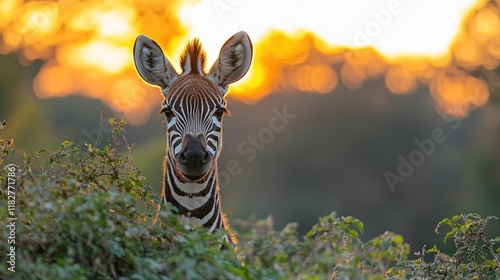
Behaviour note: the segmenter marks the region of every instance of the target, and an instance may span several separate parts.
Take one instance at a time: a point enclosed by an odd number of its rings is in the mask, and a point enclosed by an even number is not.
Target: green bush
[[[130,165],[131,155],[120,152],[122,146],[129,148],[122,134],[125,122],[110,119],[113,129],[110,143],[102,149],[89,145],[80,147],[67,140],[55,151],[38,150],[31,155],[24,155],[20,166],[3,165],[0,171],[2,199],[0,203],[0,215],[3,223],[13,216],[17,217],[15,244],[7,244],[10,232],[4,225],[0,242],[4,259],[11,246],[15,245],[15,272],[8,271],[10,264],[5,260],[1,262],[0,279],[386,279],[495,279],[500,276],[499,259],[499,237],[489,240],[485,235],[485,227],[493,217],[482,218],[476,214],[462,215],[443,220],[436,230],[445,225],[451,228],[444,240],[454,239],[456,251],[452,256],[443,255],[435,246],[428,250],[424,247],[415,260],[407,260],[410,250],[402,236],[387,232],[365,243],[358,237],[363,231],[363,222],[351,217],[337,217],[334,213],[321,219],[304,237],[299,235],[296,225],[290,224],[280,231],[274,229],[271,217],[265,220],[234,221],[233,226],[239,239],[237,251],[228,243],[230,250],[221,250],[223,231],[208,235],[204,228],[188,231],[180,224],[174,207],[164,207],[158,212],[158,199],[137,168]],[[15,153],[12,147],[13,140],[5,140],[2,136],[5,126],[4,122],[0,126],[0,165]],[[9,212],[8,202],[9,178],[15,179],[16,213]],[[434,260],[428,263],[424,257],[434,253]],[[156,218],[162,223],[153,223]]]

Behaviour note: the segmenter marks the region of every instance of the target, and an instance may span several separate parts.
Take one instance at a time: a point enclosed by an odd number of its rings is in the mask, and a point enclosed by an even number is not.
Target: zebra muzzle
[[[208,171],[212,166],[212,156],[207,149],[205,137],[202,133],[195,136],[191,134],[184,135],[182,146],[183,147],[177,157],[178,167],[179,169],[186,178],[190,180],[198,180],[202,178]]]

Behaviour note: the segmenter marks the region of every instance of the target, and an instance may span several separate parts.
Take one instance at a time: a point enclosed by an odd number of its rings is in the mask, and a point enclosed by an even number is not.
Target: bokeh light
[[[140,124],[147,120],[152,111],[156,112],[161,97],[157,90],[144,84],[137,75],[133,65],[132,54],[133,42],[138,34],[146,34],[156,40],[177,69],[179,55],[186,41],[199,33],[191,30],[192,22],[183,22],[197,13],[187,14],[188,9],[204,2],[198,1],[183,3],[175,1],[125,1],[93,0],[84,2],[76,0],[42,1],[3,0],[0,4],[0,54],[18,52],[21,63],[27,64],[35,60],[44,60],[43,64],[33,83],[34,92],[40,98],[49,98],[77,94],[101,100],[133,124]],[[255,102],[274,92],[303,92],[324,94],[335,90],[340,83],[350,89],[361,88],[368,79],[383,79],[388,90],[395,94],[411,94],[421,85],[429,87],[439,112],[456,116],[465,116],[472,108],[483,105],[488,101],[490,94],[487,81],[472,76],[472,72],[490,71],[498,68],[500,60],[500,0],[492,1],[477,0],[468,9],[460,18],[461,26],[451,34],[447,50],[441,53],[431,52],[427,54],[402,50],[402,55],[383,51],[383,44],[375,40],[362,46],[332,42],[333,38],[327,37],[324,28],[316,30],[309,23],[301,30],[287,26],[280,27],[277,20],[255,24],[265,30],[251,32],[255,50],[253,64],[248,75],[231,88],[231,96],[249,102]],[[210,63],[214,60],[223,41],[219,40],[220,36],[228,37],[232,34],[218,34],[211,40],[205,38],[211,34],[200,35],[206,42]],[[317,21],[323,25],[326,18]],[[432,40],[431,37],[418,40]],[[242,12],[242,7],[234,16]]]

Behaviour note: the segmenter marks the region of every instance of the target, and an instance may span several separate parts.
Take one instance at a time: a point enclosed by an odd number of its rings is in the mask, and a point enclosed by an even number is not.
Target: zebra
[[[205,226],[210,233],[217,229],[224,228],[229,235],[224,236],[226,240],[236,245],[237,241],[230,229],[226,216],[221,210],[220,191],[217,173],[217,160],[220,154],[222,145],[222,129],[223,115],[228,114],[225,97],[228,91],[228,86],[242,78],[250,68],[253,52],[251,40],[246,32],[240,31],[228,39],[222,47],[218,58],[208,72],[205,71],[206,54],[198,38],[188,42],[180,58],[182,73],[178,74],[157,43],[145,35],[139,35],[135,41],[133,53],[135,66],[141,78],[147,83],[159,87],[164,97],[160,113],[166,115],[167,127],[167,145],[163,171],[164,176],[161,197],[162,204],[170,203],[178,209],[181,223],[186,227]]]

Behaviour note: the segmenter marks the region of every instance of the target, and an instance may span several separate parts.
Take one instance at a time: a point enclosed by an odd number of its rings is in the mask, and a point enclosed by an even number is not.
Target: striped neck
[[[208,232],[210,233],[217,229],[224,228],[224,218],[220,208],[220,199],[217,175],[217,165],[216,163],[204,180],[201,182],[186,182],[177,176],[179,171],[176,170],[173,158],[168,153],[166,159],[165,175],[162,194],[162,199],[163,203],[168,202],[175,206],[179,211],[181,223],[185,226],[192,227],[202,225],[208,228]]]

